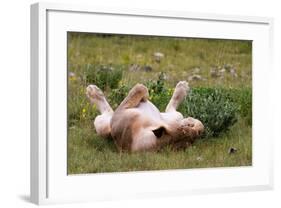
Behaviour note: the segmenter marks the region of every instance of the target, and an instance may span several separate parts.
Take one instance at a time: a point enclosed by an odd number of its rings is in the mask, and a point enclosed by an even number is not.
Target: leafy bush
[[[121,85],[119,88],[111,90],[111,91],[108,97],[109,101],[109,102],[113,108],[114,109],[116,109],[118,106],[124,99],[128,94],[128,93],[131,88],[129,86],[125,85]]]
[[[98,66],[92,65],[88,65],[86,70],[85,71],[85,76],[86,84],[94,84],[98,86],[103,90],[108,90],[108,88],[113,89],[114,89],[118,87],[118,83],[121,81],[123,74],[123,72],[122,67],[118,66],[112,67],[114,66],[108,66],[102,65]]]
[[[183,113],[184,117],[190,116],[198,119],[204,124],[205,128],[205,137],[217,136],[221,133],[227,131],[237,120],[237,111],[238,109],[236,103],[232,100],[230,95],[228,91],[223,89],[215,88],[195,88],[190,91],[188,96],[185,100],[180,106],[179,111]]]
[[[149,89],[149,93],[164,93],[166,91],[165,84],[165,75],[162,71],[159,75],[157,80],[155,81],[153,81],[151,80],[146,83],[147,88]]]
[[[149,93],[150,96],[149,97],[150,100],[160,111],[164,111],[171,97],[173,90],[174,89],[169,89],[165,84],[165,74],[161,72],[159,75],[157,80],[155,81],[149,80],[145,85],[147,86]]]
[[[162,73],[161,72],[157,80],[153,81],[151,80],[144,84],[148,88],[149,94],[149,99],[160,111],[164,111],[166,106],[168,103],[171,97],[173,90],[166,87],[165,84],[164,74]],[[108,96],[109,102],[112,106],[115,109],[123,100],[127,95],[130,90],[133,86],[124,85],[120,85],[119,88],[118,88],[111,90]]]

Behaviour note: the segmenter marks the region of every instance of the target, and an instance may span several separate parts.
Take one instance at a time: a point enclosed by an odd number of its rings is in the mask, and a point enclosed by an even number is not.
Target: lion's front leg
[[[171,99],[168,104],[166,108],[165,112],[172,112],[176,111],[181,102],[184,100],[188,93],[190,89],[187,82],[185,81],[180,81],[176,86],[176,87]]]

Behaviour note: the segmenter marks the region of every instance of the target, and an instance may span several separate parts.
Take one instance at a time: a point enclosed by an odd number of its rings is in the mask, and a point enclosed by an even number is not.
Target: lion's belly
[[[154,122],[160,122],[162,120],[160,112],[157,108],[157,107],[153,105],[150,101],[145,101],[147,102],[140,102],[140,104],[134,109],[137,110],[140,114],[141,116],[145,117],[150,120]]]
[[[133,111],[137,112],[138,115],[136,123],[139,128],[135,128],[139,130],[134,134],[132,142],[132,151],[136,151],[147,150],[152,148],[155,147],[157,139],[152,130],[156,129],[163,125],[163,121],[160,112],[151,102],[147,101],[145,102],[141,102],[137,107],[132,109]]]

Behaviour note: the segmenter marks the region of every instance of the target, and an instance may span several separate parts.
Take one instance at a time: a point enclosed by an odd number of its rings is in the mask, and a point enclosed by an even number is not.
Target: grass
[[[188,149],[181,151],[172,151],[167,148],[157,152],[125,153],[118,153],[112,141],[98,137],[93,133],[94,129],[90,126],[84,129],[78,128],[73,128],[69,130],[68,151],[68,170],[70,174],[87,173],[112,172],[151,170],[176,169],[196,168],[219,167],[246,166],[251,165],[252,152],[251,151],[251,129],[249,126],[245,128],[245,124],[239,122],[227,133],[215,139],[199,139]],[[237,152],[232,154],[228,153],[229,149],[233,147],[237,148]]]
[[[158,75],[157,72],[167,72],[169,77],[169,82],[173,88],[179,79],[187,79],[193,72],[194,68],[200,67],[200,74],[207,80],[200,82],[194,82],[192,86],[203,86],[210,87],[214,86],[233,87],[251,87],[252,80],[251,71],[252,66],[251,41],[223,40],[199,39],[168,39],[164,37],[159,37],[113,36],[105,38],[94,35],[77,33],[69,33],[68,38],[69,42],[68,49],[68,70],[74,72],[79,76],[83,76],[86,65],[104,65],[123,66],[128,69],[131,64],[147,65],[152,67],[154,73],[139,72],[127,73],[123,81],[127,84],[138,82],[144,82],[148,79],[156,79]],[[231,64],[236,68],[239,78],[234,79],[228,74],[222,79],[213,79],[210,74],[210,68],[222,66],[226,64]],[[164,54],[163,60],[159,63],[154,61],[153,56],[154,52],[160,52]]]
[[[123,72],[123,77],[119,85],[131,86],[138,82],[146,83],[150,80],[156,80],[160,72],[165,72],[167,84],[171,89],[180,80],[187,80],[190,75],[194,74],[194,68],[200,68],[198,74],[205,79],[189,81],[191,87],[220,87],[228,89],[251,89],[252,83],[251,69],[252,65],[251,42],[247,41],[167,38],[161,37],[112,36],[104,37],[100,35],[77,33],[68,33],[68,72],[74,75],[69,76],[68,89],[68,174],[151,170],[221,167],[246,166],[252,165],[252,128],[248,121],[241,114],[236,124],[231,127],[229,131],[216,137],[197,140],[194,145],[183,151],[172,151],[168,147],[158,152],[132,153],[119,153],[112,141],[101,138],[96,135],[93,125],[93,120],[98,114],[97,109],[89,104],[85,96],[85,89],[87,85],[86,72],[89,66],[122,66]],[[211,77],[210,68],[222,68],[227,64],[236,69],[237,76],[233,76],[226,71],[222,77]],[[142,71],[132,72],[128,70],[131,64],[136,64],[142,66],[149,66],[153,69],[151,73]],[[153,52],[162,52],[164,56],[160,63],[156,62],[153,57]],[[232,146],[238,150],[232,154],[227,153]],[[105,88],[106,97],[110,94],[111,89]],[[239,96],[240,100],[244,96]]]

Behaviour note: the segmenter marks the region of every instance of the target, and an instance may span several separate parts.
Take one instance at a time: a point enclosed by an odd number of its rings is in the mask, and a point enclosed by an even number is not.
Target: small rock
[[[230,147],[228,151],[228,154],[232,154],[237,152],[237,148],[233,147]]]
[[[136,71],[140,71],[141,69],[141,67],[137,64],[131,64],[129,68],[129,71],[135,72]]]
[[[236,69],[235,68],[231,68],[230,70],[230,74],[234,77],[238,77],[237,72],[236,74]]]
[[[74,72],[69,72],[69,77],[73,78],[74,77],[76,76]]]
[[[152,71],[152,67],[148,65],[141,66],[137,64],[131,64],[129,67],[129,71],[136,72],[136,71],[140,71],[151,72]]]
[[[199,156],[195,159],[198,161],[202,161],[203,159],[203,158]]]
[[[154,60],[159,63],[164,56],[164,54],[160,52],[156,52],[152,55],[154,56]]]
[[[203,79],[200,75],[194,74],[196,75],[192,75],[188,77],[188,81],[196,81],[203,80]]]
[[[232,65],[230,64],[224,64],[223,68],[227,69],[225,70],[229,72],[232,67]]]
[[[163,80],[168,80],[169,79],[169,75],[165,73],[164,72],[162,76]]]
[[[211,77],[216,78],[220,76],[216,68],[212,68],[211,67],[210,72]]]
[[[152,67],[147,65],[146,65],[142,67],[142,70],[146,72],[151,72],[152,71]]]
[[[225,68],[221,68],[223,69],[219,70],[219,73],[223,73],[227,70]]]

